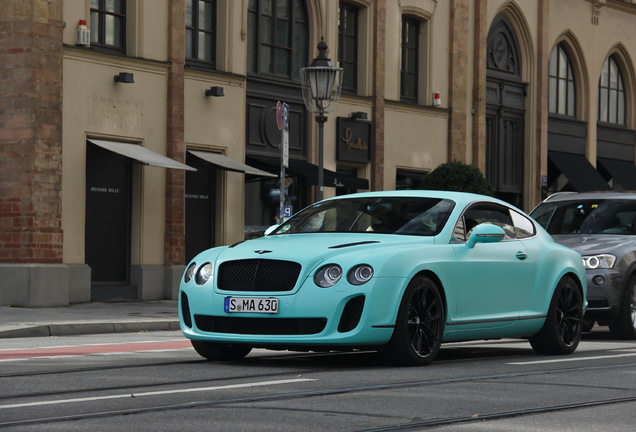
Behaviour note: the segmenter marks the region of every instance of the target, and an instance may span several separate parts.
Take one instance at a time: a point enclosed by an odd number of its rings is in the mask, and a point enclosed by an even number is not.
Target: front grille
[[[187,296],[183,291],[181,294],[181,310],[184,324],[189,328],[192,328],[192,319],[191,317],[189,305],[189,301]]]
[[[219,266],[218,283],[219,290],[249,292],[253,291],[264,292],[274,292],[291,291],[295,286],[301,270],[301,265],[295,262],[289,261],[261,259],[248,259],[244,260],[229,261],[223,263]]]
[[[264,318],[228,317],[220,316],[196,315],[194,317],[197,328],[202,331],[217,333],[243,334],[266,335],[302,335],[317,334],[323,331],[327,323],[327,318]]]

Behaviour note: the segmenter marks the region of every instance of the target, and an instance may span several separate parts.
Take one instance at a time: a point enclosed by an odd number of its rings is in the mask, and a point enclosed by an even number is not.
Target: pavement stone
[[[175,299],[155,301],[111,303],[89,303],[72,305],[64,307],[40,308],[31,308],[0,306],[0,338],[17,338],[53,336],[76,335],[154,331],[179,330],[178,303]]]

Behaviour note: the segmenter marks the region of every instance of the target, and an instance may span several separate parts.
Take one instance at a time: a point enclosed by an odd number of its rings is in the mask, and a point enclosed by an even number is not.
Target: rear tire
[[[630,340],[636,339],[636,277],[632,276],[628,281],[622,296],[620,304],[618,317],[609,326],[610,331],[613,336],[619,339]]]
[[[247,356],[252,349],[250,346],[236,345],[231,345],[219,343],[196,340],[191,340],[191,343],[196,352],[201,356],[209,360],[219,360],[224,361],[239,360]]]
[[[389,363],[400,366],[423,366],[432,362],[440,350],[445,324],[444,304],[439,289],[433,280],[424,276],[416,276],[409,284],[400,303],[394,331],[391,339],[387,345],[380,350],[381,357]]]
[[[566,276],[561,279],[556,288],[542,329],[535,335],[529,339],[532,347],[539,354],[564,355],[574,353],[581,339],[583,323],[583,302],[578,286],[572,278]]]

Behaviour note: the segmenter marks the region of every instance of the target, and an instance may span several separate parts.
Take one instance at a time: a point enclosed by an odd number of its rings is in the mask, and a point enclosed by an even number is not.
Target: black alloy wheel
[[[583,302],[578,286],[571,277],[566,276],[559,281],[553,296],[545,322],[540,332],[530,338],[531,345],[536,352],[542,354],[552,354],[557,355],[570,354],[576,350],[581,339],[583,324]]]
[[[425,276],[416,276],[409,284],[402,299],[399,310],[393,335],[390,341],[380,352],[383,358],[393,364],[403,366],[423,366],[432,362],[440,350],[445,324],[444,304],[439,289],[433,280]]]

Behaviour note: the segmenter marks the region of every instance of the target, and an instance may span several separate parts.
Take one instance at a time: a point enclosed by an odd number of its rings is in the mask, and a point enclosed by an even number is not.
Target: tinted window
[[[540,224],[551,234],[612,234],[631,235],[636,234],[636,201],[620,200],[586,200],[582,201],[548,202],[540,205],[532,214],[536,221]]]
[[[429,236],[438,234],[445,224],[454,206],[454,202],[448,200],[428,198],[405,198],[388,197],[384,198],[365,198],[333,200],[317,204],[299,213],[280,226],[273,234],[283,234],[317,232],[358,232]]]
[[[454,231],[454,236],[456,240],[463,241],[467,240],[473,228],[478,225],[484,223],[488,223],[497,225],[504,229],[505,235],[504,239],[511,239],[518,238],[515,229],[510,210],[507,207],[490,203],[479,203],[468,208],[458,222]]]

